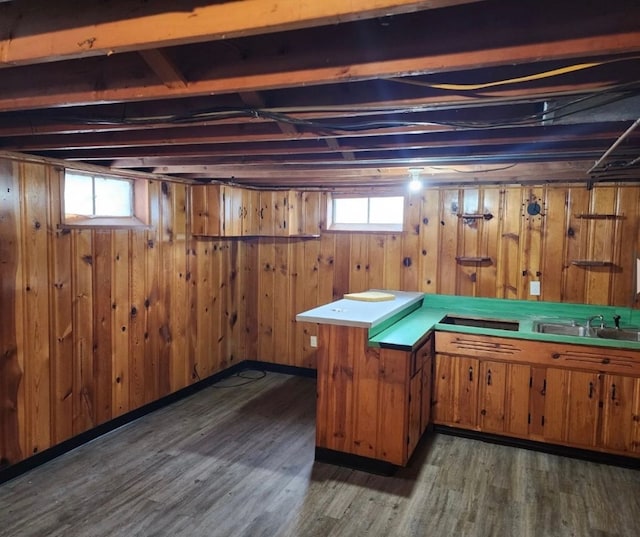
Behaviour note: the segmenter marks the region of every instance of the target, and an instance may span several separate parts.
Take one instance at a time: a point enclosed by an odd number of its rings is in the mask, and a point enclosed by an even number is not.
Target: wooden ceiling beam
[[[344,150],[338,140],[334,137],[328,137],[324,139],[324,140],[328,148],[333,152],[339,152],[345,160],[351,160],[349,161],[355,160],[355,156],[352,150]]]
[[[242,164],[231,165],[199,164],[179,164],[168,166],[160,166],[153,169],[153,173],[167,174],[208,173],[221,177],[267,177],[276,178],[287,175],[304,177],[306,173],[310,176],[319,175],[334,174],[338,177],[356,177],[370,175],[395,175],[402,174],[406,177],[407,168],[415,163],[408,163],[392,162],[387,164],[371,163],[359,163],[353,166],[343,161],[337,161],[329,166],[321,166],[297,163],[286,165],[257,165],[249,166]],[[546,170],[546,173],[554,173],[579,170],[585,173],[590,166],[589,159],[551,161],[537,161],[523,162],[509,161],[505,159],[505,162],[494,162],[488,163],[476,162],[466,163],[462,162],[450,163],[424,162],[417,164],[423,168],[425,176],[437,175],[443,170],[453,171],[459,170],[455,173],[474,173],[479,174],[491,172],[496,173],[513,169],[534,166],[537,171]],[[580,165],[576,166],[577,161]]]
[[[111,147],[132,147],[185,145],[240,142],[263,142],[289,140],[316,140],[328,137],[337,137],[341,138],[369,136],[381,136],[393,134],[422,134],[430,132],[448,132],[457,130],[452,127],[437,125],[422,125],[326,134],[311,132],[302,132],[297,134],[295,139],[282,133],[273,123],[259,123],[248,128],[244,125],[231,125],[208,127],[195,127],[191,129],[157,129],[150,131],[130,131],[103,133],[98,135],[78,134],[59,136],[54,135],[27,137],[22,137],[0,141],[0,148],[12,151],[44,151],[68,149],[97,149]]]
[[[37,136],[0,140],[0,144],[4,149],[25,152],[58,152],[72,158],[77,154],[89,159],[92,150],[101,159],[135,155],[139,156],[216,154],[225,155],[277,154],[296,153],[299,146],[304,153],[311,146],[315,152],[323,152],[316,142],[339,138],[342,143],[338,146],[326,144],[326,151],[347,151],[354,152],[372,149],[387,149],[432,146],[497,144],[515,140],[521,143],[532,143],[537,140],[551,142],[592,139],[616,139],[622,127],[620,121],[598,124],[586,123],[566,125],[531,126],[521,125],[505,126],[488,129],[464,129],[438,125],[424,125],[334,133],[298,133],[295,139],[283,133],[272,124],[260,123],[246,129],[244,125],[219,127],[194,127],[190,129],[155,129],[149,132],[141,131],[64,135]],[[640,133],[633,133],[632,139],[637,139]]]
[[[379,95],[362,94],[364,101],[347,106],[343,105],[327,106],[327,111],[305,112],[304,107],[314,107],[310,101],[290,108],[275,107],[270,109],[294,115],[297,119],[308,120],[348,117],[360,117],[423,110],[440,110],[470,108],[484,106],[510,106],[518,104],[580,95],[604,89],[602,81],[581,84],[562,84],[543,88],[531,88],[499,90],[484,94],[480,100],[474,95],[442,95],[409,99],[385,100],[375,100]],[[234,118],[201,120],[190,122],[174,123],[158,120],[141,123],[115,122],[115,118],[122,118],[124,104],[58,109],[45,111],[11,112],[0,114],[0,138],[57,134],[72,134],[167,128],[188,128],[251,122],[268,122],[271,120],[258,118]],[[191,106],[185,103],[188,99],[157,100],[157,111],[150,108],[151,101],[139,103],[129,103],[126,109],[127,117],[152,116],[186,115],[191,111],[198,109],[199,103]],[[323,94],[338,86],[323,87]],[[147,105],[142,111],[138,109],[140,104]],[[230,106],[225,101],[220,106]],[[339,102],[338,94],[335,102]]]
[[[140,50],[139,53],[144,60],[152,70],[164,84],[168,89],[186,89],[188,84],[180,70],[164,51],[156,49],[150,49],[146,50]]]
[[[182,175],[204,179],[230,180],[248,184],[274,184],[275,179],[280,186],[292,184],[302,185],[306,184],[335,185],[350,181],[354,184],[364,184],[368,181],[379,182],[406,181],[407,173],[407,166],[382,166],[370,169],[349,167],[335,168],[329,173],[325,170],[317,169],[313,170],[296,168],[260,168],[200,166],[186,166],[171,168],[170,174]],[[532,179],[540,183],[567,180],[589,179],[586,173],[591,163],[587,159],[577,161],[492,164],[459,164],[451,166],[423,166],[422,176],[427,185],[440,181],[481,182],[489,180],[494,181],[509,181],[516,183],[523,179]],[[153,173],[163,173],[164,167],[158,167]]]
[[[618,136],[618,130],[612,129],[593,130],[583,125],[577,131],[571,126],[547,127],[543,129],[512,130],[485,132],[476,131],[459,133],[454,138],[445,133],[438,135],[416,135],[408,137],[368,137],[347,139],[336,150],[316,140],[289,142],[226,144],[206,144],[190,146],[153,146],[129,148],[111,148],[88,150],[61,150],[42,153],[47,156],[70,160],[111,162],[111,166],[132,168],[154,166],[173,163],[179,160],[234,158],[248,161],[257,156],[314,155],[321,159],[327,154],[348,151],[355,156],[365,153],[411,151],[427,148],[447,149],[496,146],[500,147],[516,145],[533,147],[552,144],[568,144],[572,147],[585,142],[594,147],[603,149]],[[640,134],[628,139],[629,143],[640,144]]]
[[[0,66],[23,65],[94,56],[101,56],[130,51],[156,48],[332,24],[473,2],[481,0],[349,0],[329,0],[306,2],[295,0],[251,0],[215,2],[188,1],[177,4],[174,0],[157,0],[150,2],[143,0],[112,0],[108,2],[93,2],[90,8],[80,1],[56,1],[41,0],[32,2],[15,2],[0,6]]]

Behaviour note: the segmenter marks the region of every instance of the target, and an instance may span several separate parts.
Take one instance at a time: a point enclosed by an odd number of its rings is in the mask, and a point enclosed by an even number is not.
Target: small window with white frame
[[[404,206],[404,196],[352,196],[332,195],[328,206],[330,230],[361,231],[382,231],[397,232],[403,230]]]
[[[119,227],[146,226],[148,219],[148,206],[146,181],[138,181],[133,179],[69,170],[65,170],[63,188],[63,221],[66,226],[110,226]]]

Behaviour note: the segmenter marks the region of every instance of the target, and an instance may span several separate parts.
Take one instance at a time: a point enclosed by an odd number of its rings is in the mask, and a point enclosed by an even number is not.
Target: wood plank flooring
[[[421,444],[410,466],[389,478],[314,462],[315,380],[270,373],[265,378],[237,387],[220,387],[244,383],[245,379],[234,377],[91,442],[0,487],[0,537],[55,536],[74,537],[159,536],[277,536],[332,537],[345,536],[586,537],[628,537],[640,535],[640,472],[444,435],[435,435]],[[258,372],[248,371],[243,376],[259,376]]]

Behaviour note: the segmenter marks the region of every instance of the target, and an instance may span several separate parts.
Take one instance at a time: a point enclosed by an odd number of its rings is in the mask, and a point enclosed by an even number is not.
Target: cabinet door
[[[618,375],[603,375],[603,398],[602,447],[623,452],[635,450],[637,421],[634,421],[635,409],[640,388],[640,379]]]
[[[468,428],[476,428],[477,422],[478,367],[478,360],[471,358],[436,354],[434,388],[434,422]]]
[[[410,358],[411,362],[410,367],[409,418],[408,458],[410,457],[417,444],[428,425],[430,419],[431,399],[431,392],[433,345],[433,338],[430,336],[418,349],[411,354]]]
[[[267,191],[261,191],[259,195],[259,228],[260,235],[265,236],[275,236],[275,227],[272,200],[273,202],[273,195],[278,193]]]
[[[231,237],[237,237],[242,235],[243,209],[243,204],[242,191],[240,188],[225,186],[223,189],[223,195],[224,211],[223,228],[224,236]]]
[[[545,413],[543,419],[544,440],[589,448],[597,446],[598,440],[600,389],[601,378],[598,373],[564,370],[549,368],[546,373]]]
[[[242,236],[256,236],[260,234],[260,192],[255,190],[243,189],[242,194]]]
[[[640,386],[637,386],[635,391],[634,402],[634,407],[632,419],[633,423],[632,446],[634,453],[640,453]]]
[[[326,197],[320,192],[303,192],[301,205],[298,208],[298,228],[301,228],[301,233],[309,235],[318,235],[326,226],[326,205],[325,207]]]
[[[422,371],[420,370],[410,379],[409,394],[409,405],[408,428],[408,449],[407,458],[411,456],[421,436],[422,430],[421,430],[422,388]]]
[[[274,222],[274,231],[276,236],[284,236],[289,235],[289,192],[285,191],[273,192],[272,199],[272,211]]]
[[[484,431],[500,433],[504,432],[505,422],[506,384],[507,364],[499,362],[484,361],[480,362],[479,381],[479,391],[478,406],[479,410],[478,423],[480,429]]]
[[[544,409],[541,415],[536,414],[535,419],[532,412],[532,430],[541,434],[543,440],[560,443],[566,442],[566,432],[568,401],[568,395],[570,371],[550,368],[545,370],[540,369],[544,374],[543,378],[538,380],[536,385],[534,376],[534,393],[541,393],[544,397]]]
[[[522,437],[528,437],[531,418],[531,393],[533,382],[531,367],[526,365],[516,364],[509,364],[507,368],[506,389],[505,432]]]
[[[423,361],[421,377],[422,385],[422,396],[421,420],[420,427],[421,435],[425,431],[431,421],[431,417],[433,366],[433,357],[432,338],[430,338],[426,344],[418,351],[422,356]]]
[[[587,447],[593,447],[597,445],[598,441],[600,386],[600,374],[593,373],[570,371],[567,412],[567,440],[570,444]]]
[[[220,236],[222,233],[222,221],[224,208],[221,204],[221,193],[219,185],[195,185],[190,187],[191,199],[191,231],[193,235],[208,236]]]
[[[305,215],[304,211],[305,207],[304,191],[292,191],[287,192],[286,223],[286,233],[289,235],[303,235],[305,232]]]

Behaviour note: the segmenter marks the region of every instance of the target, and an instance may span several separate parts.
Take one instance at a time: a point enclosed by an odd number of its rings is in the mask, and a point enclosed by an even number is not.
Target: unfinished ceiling
[[[315,186],[390,185],[407,180],[408,168],[421,168],[423,176],[436,183],[640,180],[640,88],[640,2],[614,2],[451,0],[413,1],[402,0],[300,1],[287,0],[187,1],[106,0],[95,3],[35,0],[0,2],[0,149],[125,169],[159,173],[190,181],[220,180],[255,186]]]

